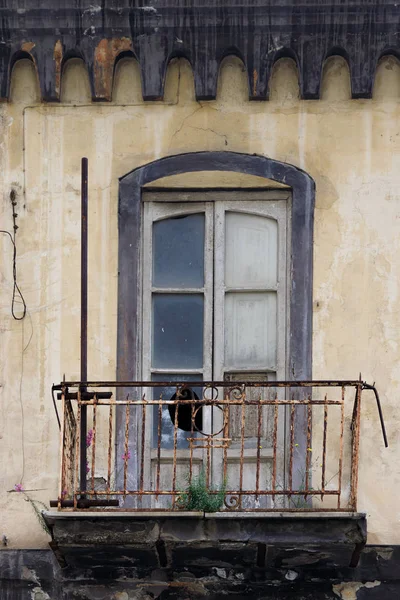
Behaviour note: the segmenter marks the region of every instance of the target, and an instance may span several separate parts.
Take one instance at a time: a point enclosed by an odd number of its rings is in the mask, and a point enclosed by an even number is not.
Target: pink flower
[[[125,461],[129,460],[131,457],[131,453],[129,449],[127,452],[122,455],[122,459]]]
[[[23,484],[15,484],[14,489],[17,493],[18,491],[19,493],[24,491],[24,489],[22,485]]]
[[[62,492],[61,497],[63,500],[68,494],[68,490],[64,489]]]
[[[93,429],[90,429],[87,434],[86,439],[86,445],[88,449],[91,446],[93,438]]]

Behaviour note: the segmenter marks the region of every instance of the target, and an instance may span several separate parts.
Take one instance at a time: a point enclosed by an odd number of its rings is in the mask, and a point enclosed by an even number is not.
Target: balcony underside
[[[122,572],[127,576],[145,577],[158,568],[178,570],[187,569],[198,574],[210,572],[216,568],[231,570],[262,568],[292,569],[297,566],[312,565],[330,568],[356,566],[361,551],[366,542],[366,519],[363,513],[257,513],[191,513],[73,512],[56,511],[44,513],[45,518],[52,532],[52,547],[60,563],[73,569],[90,571],[103,578],[114,577]]]

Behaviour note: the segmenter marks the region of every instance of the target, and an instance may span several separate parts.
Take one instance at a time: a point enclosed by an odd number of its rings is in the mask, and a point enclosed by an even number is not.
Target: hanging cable
[[[14,190],[11,190],[10,195],[10,199],[12,207],[13,223],[13,234],[6,230],[0,230],[0,233],[8,235],[13,245],[13,289],[11,307],[11,314],[15,320],[20,321],[25,318],[27,309],[25,300],[17,282],[17,270],[16,261],[17,257],[16,238],[16,232],[18,228],[16,221],[18,215],[15,211],[16,203],[16,195]],[[22,302],[23,308],[21,317],[16,315],[15,308],[16,302],[18,295]]]

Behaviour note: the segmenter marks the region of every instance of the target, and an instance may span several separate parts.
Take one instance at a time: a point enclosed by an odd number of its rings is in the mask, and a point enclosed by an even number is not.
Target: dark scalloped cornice
[[[55,101],[59,99],[62,68],[67,58],[82,57],[87,65],[94,100],[110,100],[114,67],[119,57],[129,54],[136,56],[140,63],[144,98],[148,100],[162,98],[166,70],[169,60],[177,56],[187,57],[193,66],[197,99],[215,98],[219,65],[224,55],[237,54],[247,67],[250,99],[266,99],[268,95],[268,81],[274,61],[283,56],[293,57],[298,64],[301,96],[306,99],[318,99],[324,59],[333,54],[341,54],[349,62],[353,98],[370,98],[377,61],[384,54],[400,55],[400,3],[384,0],[175,0],[94,0],[90,2],[58,0],[0,0],[0,93],[2,98],[8,98],[11,70],[16,60],[30,56],[37,67],[43,101]]]

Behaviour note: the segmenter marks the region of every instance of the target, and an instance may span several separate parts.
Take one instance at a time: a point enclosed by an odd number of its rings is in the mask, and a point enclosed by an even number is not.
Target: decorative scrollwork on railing
[[[224,504],[227,509],[231,510],[235,510],[239,507],[240,503],[240,497],[239,495],[227,494],[224,498]]]
[[[196,414],[205,406],[212,406],[213,408],[217,408],[223,412],[224,408],[217,404],[207,405],[209,404],[203,404],[198,406],[193,410],[192,415],[192,421],[193,431],[196,431],[207,438],[214,438],[223,432],[225,427],[224,422],[220,430],[211,433],[205,432],[201,429],[197,427],[196,422]]]
[[[230,398],[235,401],[244,401],[246,397],[246,390],[244,385],[240,385],[242,386],[236,386],[232,387],[227,390],[228,394],[228,398]]]
[[[219,393],[218,388],[215,386],[211,385],[207,385],[204,387],[203,394],[203,400],[207,401],[208,402],[214,402],[218,399]]]
[[[175,507],[181,510],[183,510],[186,508],[188,500],[187,495],[188,494],[182,493],[178,493],[175,497]]]

